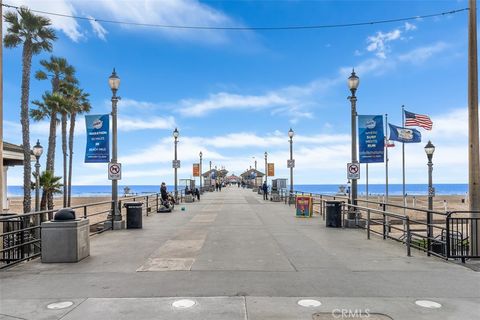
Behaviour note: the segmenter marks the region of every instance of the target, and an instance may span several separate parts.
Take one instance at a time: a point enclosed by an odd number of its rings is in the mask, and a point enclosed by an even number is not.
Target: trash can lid
[[[64,221],[75,220],[75,211],[71,208],[62,208],[57,211],[54,216],[54,220],[52,221]]]
[[[142,206],[143,204],[143,202],[126,202],[125,204],[124,202],[124,207],[135,206]]]

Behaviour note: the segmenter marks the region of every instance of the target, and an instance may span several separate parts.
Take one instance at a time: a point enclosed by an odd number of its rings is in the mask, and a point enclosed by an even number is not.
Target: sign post
[[[348,163],[347,166],[347,179],[352,179],[350,180],[356,179],[360,179],[360,164],[358,163]]]
[[[287,160],[287,168],[295,168],[295,159],[291,159],[293,160]]]
[[[111,161],[108,165],[108,179],[111,180],[121,180],[121,164],[119,163],[111,163]]]

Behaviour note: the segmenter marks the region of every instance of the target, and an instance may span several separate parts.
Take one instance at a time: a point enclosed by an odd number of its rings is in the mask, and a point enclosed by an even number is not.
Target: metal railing
[[[41,223],[53,219],[54,214],[60,209],[48,210],[23,214],[4,214],[0,216],[0,269],[10,266],[17,263],[35,258],[41,255]],[[76,217],[89,218],[91,222],[90,225],[90,236],[108,230],[104,226],[106,221],[108,221],[112,216],[113,201],[105,201],[96,203],[83,205],[73,206],[72,209],[76,210]]]
[[[150,194],[141,195],[137,195],[130,197],[126,197],[119,199],[118,204],[118,208],[122,216],[126,217],[126,209],[124,204],[130,202],[143,202],[142,209],[142,213],[148,216],[152,211],[152,209],[155,209],[155,213],[160,208],[161,204],[161,197],[160,193],[152,193]]]
[[[461,259],[464,263],[466,259],[475,258],[480,258],[480,252],[475,252],[479,249],[472,247],[472,238],[471,236],[475,231],[478,235],[480,224],[480,218],[460,217],[457,215],[465,215],[471,213],[464,211],[449,212],[447,216],[445,240],[446,238],[445,249],[447,258]]]
[[[373,233],[385,239],[389,239],[402,243],[406,246],[408,256],[411,252],[412,247],[431,255],[445,259],[461,259],[463,263],[468,258],[480,258],[479,252],[472,253],[470,245],[472,231],[478,234],[480,227],[480,218],[469,218],[463,217],[471,212],[465,211],[448,212],[424,209],[416,207],[406,207],[399,205],[363,199],[357,199],[357,205],[352,205],[348,196],[338,195],[329,195],[295,191],[289,198],[299,195],[312,197],[314,209],[325,221],[326,213],[326,202],[331,200],[342,201],[342,226],[345,226],[345,218],[348,212],[352,213],[355,218],[355,226],[366,230],[368,240]]]

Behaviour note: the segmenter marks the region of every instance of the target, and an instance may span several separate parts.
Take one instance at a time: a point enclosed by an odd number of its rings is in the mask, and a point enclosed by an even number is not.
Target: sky
[[[118,123],[118,157],[122,167],[121,185],[158,185],[163,181],[173,185],[173,129],[179,129],[178,157],[181,161],[178,178],[191,178],[193,163],[199,162],[199,151],[203,152],[203,170],[208,170],[209,162],[238,175],[257,163],[259,171],[264,171],[264,152],[268,152],[268,162],[274,162],[276,178],[289,178],[286,161],[289,157],[288,129],[294,129],[293,148],[295,163],[294,184],[343,184],[347,182],[346,167],[351,158],[351,111],[347,81],[353,67],[361,80],[357,93],[357,114],[388,114],[389,123],[402,125],[402,105],[410,112],[429,115],[434,123],[431,132],[418,127],[423,142],[405,145],[406,183],[427,183],[427,159],[423,148],[430,139],[436,147],[434,161],[434,183],[468,183],[467,78],[467,35],[468,12],[464,11],[453,15],[363,26],[298,30],[193,30],[127,25],[49,16],[58,35],[51,52],[33,57],[31,74],[40,69],[39,61],[52,55],[64,57],[74,66],[81,86],[90,96],[93,114],[111,113],[111,92],[107,80],[114,67],[120,77]],[[264,27],[343,24],[393,19],[439,13],[468,7],[468,1],[268,1],[122,0],[5,0],[6,5],[23,5],[42,11],[107,20],[167,25],[227,27]],[[4,49],[4,140],[21,145],[20,109],[21,49]],[[84,116],[79,116],[76,126],[73,178],[74,185],[108,185],[107,164],[84,163],[86,140]],[[389,149],[389,183],[402,183],[402,145]],[[49,123],[31,121],[31,143],[39,139],[46,151]],[[385,183],[385,164],[369,164],[369,183]],[[32,75],[30,100],[39,99],[50,86],[49,82],[35,80]],[[22,167],[12,167],[8,172],[9,185],[22,185]],[[56,174],[61,175],[62,167],[60,133],[58,128]],[[362,164],[360,184],[365,183],[365,166]]]

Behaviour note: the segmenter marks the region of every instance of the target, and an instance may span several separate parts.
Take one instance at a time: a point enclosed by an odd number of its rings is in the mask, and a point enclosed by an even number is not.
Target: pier
[[[77,263],[41,263],[39,258],[0,271],[0,319],[143,319],[342,319],[342,311],[357,316],[367,313],[371,319],[477,319],[480,307],[480,274],[457,263],[443,260],[412,249],[412,256],[406,256],[404,245],[375,236],[368,240],[364,229],[326,228],[324,220],[318,215],[308,218],[296,218],[294,208],[281,202],[264,201],[262,196],[250,190],[229,186],[218,192],[206,192],[199,201],[179,204],[172,213],[151,213],[143,218],[143,229],[107,231],[90,238],[90,256]],[[171,304],[180,299],[189,299],[195,303],[191,308],[176,308]],[[429,300],[440,304],[441,308],[424,308],[415,303],[419,300]],[[303,299],[318,301],[320,305],[309,302],[307,308],[296,303]],[[46,306],[65,301],[63,310],[55,304],[52,310]]]

